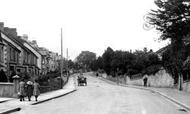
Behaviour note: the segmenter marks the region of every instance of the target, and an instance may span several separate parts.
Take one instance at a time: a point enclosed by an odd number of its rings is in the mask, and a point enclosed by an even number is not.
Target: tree
[[[190,31],[190,1],[186,0],[156,0],[155,3],[158,7],[158,9],[156,10],[152,10],[150,14],[150,24],[156,25],[156,29],[161,33],[160,39],[163,40],[169,39],[171,42],[171,47],[168,52],[168,53],[164,55],[166,60],[170,61],[172,63],[169,63],[166,61],[165,60],[164,65],[168,67],[169,65],[170,72],[172,72],[176,71],[180,80],[183,73],[183,63],[187,56],[186,55],[184,49],[185,51],[185,44],[188,38]],[[168,55],[173,57],[165,57]]]
[[[162,40],[171,39],[171,41],[176,43],[181,41],[186,38],[186,37],[189,33],[190,27],[189,22],[190,24],[190,10],[189,12],[190,5],[190,1],[184,0],[156,0],[155,3],[158,7],[158,9],[156,10],[152,10],[152,12],[150,14],[150,24],[152,24],[156,25],[156,29],[161,32],[161,37],[160,37]]]
[[[103,62],[102,57],[99,57],[91,63],[90,67],[93,71],[97,71],[98,70],[103,69]]]
[[[103,68],[105,72],[109,75],[111,72],[111,64],[112,58],[114,54],[114,52],[112,48],[108,47],[107,50],[106,49],[102,56],[103,62]]]
[[[74,62],[72,60],[68,60],[68,68],[70,69],[74,68]]]
[[[83,51],[78,55],[80,56],[77,56],[76,60],[78,64],[82,65],[83,67],[89,69],[90,67],[90,66],[95,59],[96,61],[96,54],[92,52],[88,51]]]

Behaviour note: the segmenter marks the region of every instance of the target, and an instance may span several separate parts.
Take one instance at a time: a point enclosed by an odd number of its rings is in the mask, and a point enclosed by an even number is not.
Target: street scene
[[[88,86],[81,86],[77,87],[77,91],[68,95],[55,99],[49,101],[41,104],[30,106],[24,108],[19,112],[14,113],[17,114],[25,114],[29,112],[31,113],[29,114],[38,114],[42,113],[51,114],[53,113],[58,114],[64,113],[65,114],[187,114],[190,112],[188,111],[181,111],[179,110],[184,108],[176,104],[157,94],[150,91],[139,89],[127,87],[117,86],[119,85],[109,83],[98,78],[90,76],[87,74],[83,75],[87,78],[88,82]]]
[[[42,113],[47,114],[190,114],[190,0],[147,0],[142,1],[110,0],[55,0],[18,0],[14,1],[10,0],[1,1],[0,15],[0,114],[38,114]]]

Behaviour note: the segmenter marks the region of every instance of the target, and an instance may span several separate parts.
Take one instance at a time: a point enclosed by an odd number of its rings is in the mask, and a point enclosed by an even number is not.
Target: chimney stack
[[[0,30],[3,31],[4,31],[4,22],[0,22]]]
[[[26,41],[28,41],[28,35],[27,34],[23,34],[23,36],[21,36],[22,39]]]
[[[16,38],[17,36],[17,30],[18,29],[14,28],[5,27],[4,30],[7,34],[11,35]]]
[[[37,45],[37,41],[36,40],[32,40],[32,44]]]

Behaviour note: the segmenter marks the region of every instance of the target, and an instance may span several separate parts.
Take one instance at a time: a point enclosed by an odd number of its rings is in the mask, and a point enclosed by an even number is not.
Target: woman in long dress
[[[29,81],[27,81],[26,85],[27,83],[26,90],[26,94],[28,98],[28,101],[31,101],[31,97],[33,93],[33,82]]]
[[[25,93],[25,84],[24,79],[20,79],[22,80],[19,82],[19,89],[18,89],[20,101],[24,101]]]
[[[38,101],[38,99],[37,99],[40,94],[40,89],[39,91],[40,86],[38,82],[37,84],[37,80],[35,80],[33,86],[34,87],[33,90],[33,95],[35,96],[35,100]]]

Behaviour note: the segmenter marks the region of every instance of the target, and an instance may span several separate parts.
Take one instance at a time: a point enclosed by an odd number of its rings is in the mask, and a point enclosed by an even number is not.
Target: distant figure
[[[143,78],[144,86],[147,87],[148,77],[146,74]]]
[[[100,76],[98,75],[100,74],[96,73],[96,77]]]
[[[28,101],[31,101],[31,97],[33,93],[33,82],[31,81],[27,81],[26,86],[26,96],[28,97]]]
[[[8,80],[6,75],[4,71],[3,70],[2,68],[0,71],[0,82],[8,82]]]
[[[33,92],[34,97],[35,95],[35,100],[38,101],[38,99],[37,99],[40,94],[40,89],[39,91],[40,86],[36,79],[35,80],[33,86],[34,87]]]
[[[20,101],[24,101],[25,93],[25,84],[24,79],[21,79],[20,83],[19,81],[19,88],[18,93],[19,95]]]

